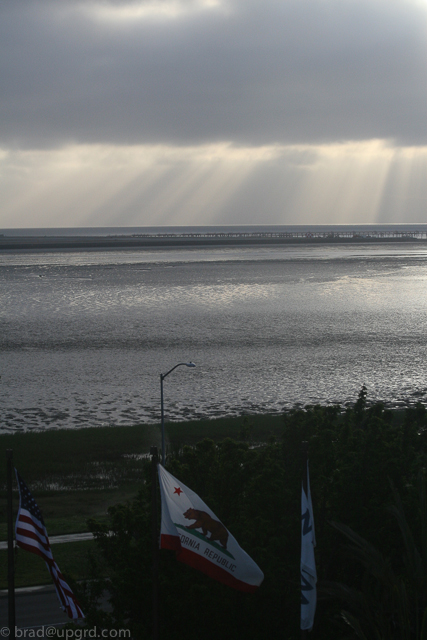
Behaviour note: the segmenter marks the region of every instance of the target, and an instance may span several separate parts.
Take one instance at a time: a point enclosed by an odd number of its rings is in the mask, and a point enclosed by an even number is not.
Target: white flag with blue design
[[[314,548],[316,546],[315,533],[309,478],[308,461],[307,464],[307,477],[306,490],[303,482],[301,505],[301,561],[300,565],[301,577],[301,630],[311,630],[313,626],[316,607],[317,596],[316,591],[317,576],[315,563]]]

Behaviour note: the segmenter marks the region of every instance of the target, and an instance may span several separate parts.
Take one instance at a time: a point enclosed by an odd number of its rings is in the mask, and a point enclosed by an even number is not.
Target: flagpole
[[[308,441],[301,441],[302,463],[302,487],[307,496],[308,488],[307,474],[308,456]],[[308,630],[301,630],[301,640],[308,640]]]
[[[151,491],[152,505],[151,515],[152,517],[152,634],[153,640],[158,640],[159,636],[159,609],[158,588],[159,566],[159,551],[158,528],[157,487],[157,477],[158,455],[157,447],[153,446],[150,448],[151,462],[151,479],[152,487]]]
[[[308,455],[308,445],[309,445],[308,441],[302,441],[301,445],[302,457],[302,485],[305,492],[307,495],[308,489],[307,475]]]
[[[8,615],[9,637],[10,640],[15,640],[15,627],[16,623],[15,610],[15,598],[14,575],[14,559],[13,536],[13,514],[12,491],[13,463],[12,465],[13,450],[10,449],[6,450],[7,464],[7,515],[8,529],[7,533],[8,539]]]

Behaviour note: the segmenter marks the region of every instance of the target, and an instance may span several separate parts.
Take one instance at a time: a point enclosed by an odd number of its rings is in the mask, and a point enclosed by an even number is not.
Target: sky
[[[170,225],[427,223],[427,0],[18,0],[1,0],[0,15],[0,228]]]

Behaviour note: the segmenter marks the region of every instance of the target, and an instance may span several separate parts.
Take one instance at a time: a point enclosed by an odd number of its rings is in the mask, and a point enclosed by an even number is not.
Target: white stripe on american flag
[[[26,510],[21,508],[18,515],[17,519],[15,532],[17,545],[41,555],[46,560],[52,560],[53,558],[46,529],[39,521]],[[30,545],[31,549],[28,548]]]
[[[70,618],[80,618],[84,617],[83,613],[80,607],[74,597],[74,595],[68,585],[65,581],[61,573],[57,564],[54,562],[51,564],[46,563],[51,574],[57,591],[58,597],[67,611]]]
[[[45,528],[42,523],[37,520],[30,512],[21,507],[19,515],[19,521],[21,526],[34,529],[43,537],[47,538],[47,532]]]
[[[50,544],[48,538],[40,534],[38,530],[33,527],[26,522],[22,522],[21,515],[17,523],[16,532],[24,538],[28,536],[39,543],[46,551],[50,548]]]

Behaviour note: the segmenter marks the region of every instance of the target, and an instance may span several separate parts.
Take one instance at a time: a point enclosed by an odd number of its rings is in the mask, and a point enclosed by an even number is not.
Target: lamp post
[[[180,366],[193,367],[197,366],[192,362],[184,363],[186,362],[182,362],[177,364],[164,374],[160,373],[161,400],[161,427],[162,449],[162,465],[165,466],[165,445],[164,422],[164,412],[163,389],[163,380],[173,371]]]

